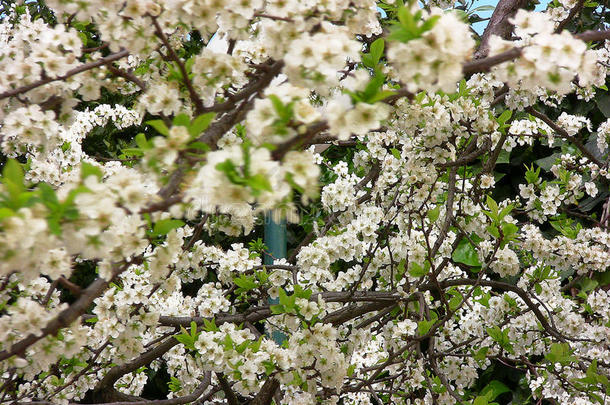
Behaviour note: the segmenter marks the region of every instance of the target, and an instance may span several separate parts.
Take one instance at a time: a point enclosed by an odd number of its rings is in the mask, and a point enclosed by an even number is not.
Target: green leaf
[[[355,364],[351,364],[348,368],[347,372],[347,376],[350,377],[354,374],[356,366]]]
[[[252,189],[254,196],[258,195],[262,191],[272,191],[271,183],[270,183],[268,178],[261,174],[255,174],[257,175],[250,176],[247,180],[247,185]]]
[[[240,287],[236,292],[239,294],[243,292],[246,292],[253,289],[257,288],[258,284],[254,281],[254,277],[252,276],[248,276],[244,274],[243,274],[238,278],[234,278],[234,284]]]
[[[395,27],[387,37],[387,40],[392,41],[404,42],[408,42],[410,40],[415,38],[413,35],[403,28],[401,27]]]
[[[179,342],[183,344],[184,346],[190,350],[195,350],[195,346],[194,345],[195,341],[191,335],[182,327],[181,328],[182,333],[178,335],[175,336],[175,339]]]
[[[284,289],[280,288],[279,291],[279,299],[280,305],[282,305],[284,309],[285,312],[295,312],[295,305],[296,297],[295,295],[289,296],[286,293]]]
[[[560,158],[562,154],[561,152],[557,152],[547,157],[535,160],[535,162],[538,166],[537,174],[541,173],[540,172],[540,168],[546,171],[550,171],[555,162]],[[528,180],[528,183],[535,183],[538,177],[532,177],[536,175],[534,174],[530,175],[532,180],[535,180],[531,182],[528,178],[528,174],[526,172],[526,180]]]
[[[505,350],[510,353],[513,353],[514,351],[512,344],[508,335],[510,329],[502,330],[497,325],[492,328],[487,328],[486,330],[489,336],[496,342]]]
[[[196,141],[189,144],[188,143],[188,148],[195,149],[199,150],[203,152],[206,152],[210,150],[210,146],[207,144],[202,142]]]
[[[258,339],[253,342],[251,342],[250,347],[251,351],[255,353],[259,351],[262,342],[263,336],[260,336],[259,339]]]
[[[418,277],[416,278],[422,277],[428,274],[428,269],[426,268],[427,266],[421,267],[418,263],[412,262],[411,261],[409,268],[409,274],[414,277]]]
[[[397,17],[401,25],[406,28],[412,28],[415,24],[412,16],[409,9],[407,7],[403,7],[399,9],[397,13]]]
[[[228,158],[226,161],[219,163],[215,166],[216,170],[223,172],[231,183],[243,186],[246,184],[246,179],[242,176],[240,174],[237,170],[236,165]]]
[[[401,154],[399,150],[395,148],[391,148],[391,150],[390,150],[392,154],[395,158],[400,160],[401,158]]]
[[[511,392],[511,389],[509,388],[503,383],[497,380],[493,380],[485,386],[481,392],[481,395],[486,396],[489,401],[493,401],[500,395],[507,392]]]
[[[173,118],[172,122],[174,126],[183,126],[188,128],[190,125],[190,119],[188,115],[184,113],[182,113],[177,115]]]
[[[140,149],[145,150],[151,149],[152,147],[148,141],[144,133],[138,133],[135,138],[136,143]]]
[[[204,319],[204,330],[210,332],[216,332],[220,330],[217,326],[216,327],[215,321],[213,318],[210,320]]]
[[[303,289],[300,285],[296,284],[298,285],[294,285],[294,296],[297,298],[308,299],[310,298],[312,294],[312,290],[310,289]]]
[[[435,323],[435,320],[423,320],[418,322],[418,331],[420,336],[422,336],[428,333],[431,328]]]
[[[506,110],[497,118],[497,122],[501,125],[505,124],[511,117],[512,115],[512,111],[510,110]]]
[[[7,218],[16,215],[15,211],[9,208],[5,207],[0,207],[0,220],[4,218]]]
[[[268,376],[272,374],[275,371],[276,367],[274,363],[268,360],[265,360],[261,363],[264,365],[265,369],[265,374]]]
[[[456,294],[458,295],[454,295],[449,301],[449,309],[452,311],[454,311],[461,305],[463,298],[460,294]]]
[[[378,63],[383,53],[385,45],[383,38],[379,38],[373,42],[370,46],[370,53],[375,65]]]
[[[432,29],[440,18],[440,16],[439,15],[436,15],[429,17],[422,25],[420,29],[420,37],[422,32],[423,33]]]
[[[368,103],[372,104],[386,99],[387,98],[396,94],[398,94],[394,91],[390,90],[383,90],[379,91],[373,96],[369,98]]]
[[[490,337],[495,341],[497,342],[501,342],[502,340],[502,330],[497,326],[492,327],[494,328],[487,328],[487,332]]]
[[[84,180],[88,177],[92,175],[96,176],[100,181],[102,180],[103,176],[102,170],[98,167],[93,165],[86,162],[81,162],[81,179]]]
[[[271,313],[275,315],[280,314],[287,312],[285,309],[283,305],[271,305],[270,307]]]
[[[603,93],[599,93],[595,98],[595,101],[599,109],[606,118],[610,118],[610,94]]]
[[[580,283],[580,290],[586,293],[594,290],[599,284],[597,280],[592,279],[588,278],[584,278]]]
[[[519,229],[515,224],[514,224],[506,222],[502,223],[502,232],[505,239],[507,239],[511,238],[515,235],[516,235]]]
[[[473,402],[472,404],[475,405],[488,405],[489,403],[487,397],[483,396],[477,396]]]
[[[168,383],[168,387],[171,392],[177,392],[181,390],[182,388],[180,380],[179,380],[175,377],[171,376],[173,377],[170,377],[170,381]]]
[[[372,55],[368,54],[362,54],[361,59],[362,63],[366,66],[370,68],[374,68],[376,65],[375,61]]]
[[[509,152],[505,150],[501,150],[499,155],[496,161],[497,164],[506,164],[510,163],[510,152]]]
[[[38,191],[39,189],[41,199],[47,208],[53,209],[57,209],[60,205],[56,195],[55,190],[51,186],[46,183],[40,183],[38,186]]]
[[[498,215],[498,220],[501,220],[507,215],[511,213],[514,207],[514,204],[509,204],[500,211]]]
[[[159,133],[163,135],[168,136],[169,134],[169,130],[165,124],[163,120],[148,120],[150,121],[146,121],[146,124],[152,127]]]
[[[5,164],[3,171],[3,183],[9,188],[9,192],[13,195],[9,186],[13,187],[14,192],[19,193],[25,190],[24,183],[24,173],[21,164],[17,160],[13,159],[9,159]]]
[[[489,5],[481,5],[483,6],[479,6],[470,10],[471,13],[484,12],[489,11],[493,11],[495,10],[495,6]]]
[[[440,214],[440,208],[441,207],[437,206],[435,208],[428,210],[427,215],[428,219],[433,223],[437,220]]]
[[[480,363],[484,361],[486,358],[487,352],[489,351],[489,347],[482,347],[474,354],[473,358],[474,360]]]
[[[535,171],[533,165],[533,163],[529,169],[527,166],[525,166],[527,170],[525,176],[525,178],[528,184],[535,184],[538,182],[540,173],[540,168],[542,167],[538,167]]]
[[[459,243],[452,255],[453,261],[475,267],[481,266],[481,262],[479,260],[478,254],[475,247],[464,237]]]
[[[208,128],[213,119],[215,118],[216,114],[212,112],[200,115],[194,119],[189,128],[189,133],[192,137],[196,137]]]
[[[293,113],[292,108],[290,104],[284,104],[278,96],[272,94],[267,97],[271,100],[272,104],[282,123],[287,123],[292,117]]]
[[[572,350],[568,343],[553,343],[550,348],[550,351],[545,355],[545,359],[552,363],[559,363],[563,365],[571,363],[578,360],[575,356],[572,355]]]
[[[126,148],[121,151],[124,157],[140,157],[144,155],[143,151],[141,149],[137,148]]]
[[[174,229],[184,226],[185,223],[183,221],[174,219],[164,219],[156,222],[153,229],[152,235],[155,236],[165,235]]]
[[[495,216],[497,219],[498,210],[498,206],[496,202],[488,194],[486,201],[487,206]]]

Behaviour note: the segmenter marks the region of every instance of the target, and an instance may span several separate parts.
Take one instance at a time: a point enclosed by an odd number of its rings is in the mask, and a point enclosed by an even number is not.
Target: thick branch
[[[144,92],[147,88],[146,84],[131,72],[122,70],[113,66],[110,62],[106,65],[110,72],[117,76],[121,77],[128,81],[132,82],[138,86]]]
[[[222,112],[229,111],[235,107],[236,103],[247,98],[256,93],[264,89],[269,83],[268,79],[269,77],[273,78],[279,74],[284,65],[283,61],[278,61],[268,65],[260,65],[259,68],[265,72],[258,80],[251,82],[238,92],[229,96],[225,102],[214,104],[213,106],[204,108],[202,112]]]
[[[521,48],[513,48],[509,50],[489,57],[471,61],[464,63],[463,67],[463,71],[464,75],[470,75],[479,72],[484,72],[489,71],[490,68],[501,63],[515,59],[520,56],[521,52]]]
[[[209,128],[196,140],[205,143],[210,146],[210,150],[215,150],[218,140],[237,123],[243,119],[245,115],[253,106],[252,100],[247,100],[248,97],[265,89],[278,74],[283,66],[283,61],[276,61],[268,68],[263,75],[244,88],[244,100],[241,105],[235,108],[235,110],[222,116],[223,117],[211,124]],[[181,169],[177,169],[171,176],[168,184],[158,193],[164,200],[173,195],[180,185],[184,177],[185,172]]]
[[[288,141],[283,143],[279,145],[277,149],[272,152],[272,155],[275,160],[281,160],[286,153],[292,149],[301,145],[306,144],[315,136],[324,130],[328,129],[328,124],[324,121],[320,121],[309,126],[305,134],[296,136]]]
[[[271,404],[273,397],[275,393],[279,387],[279,381],[274,378],[269,378],[265,383],[259,392],[256,396],[250,403],[250,405],[267,405]]]
[[[109,402],[104,405],[177,405],[189,403],[193,402],[200,398],[204,393],[211,383],[211,372],[205,372],[203,381],[200,384],[191,394],[183,396],[170,399],[160,400],[148,400],[136,401],[138,400],[119,402]]]
[[[486,138],[480,148],[476,149],[473,151],[462,156],[461,156],[454,161],[450,161],[445,163],[441,163],[437,165],[438,167],[445,168],[457,166],[461,166],[467,164],[471,162],[489,150],[491,142],[489,138]]]
[[[500,36],[504,39],[508,39],[512,32],[513,26],[508,20],[514,15],[518,9],[525,7],[527,0],[500,0],[497,5],[487,26],[481,38],[481,42],[474,55],[474,59],[480,59],[486,57],[489,52],[489,42],[492,35]]]
[[[373,302],[362,305],[353,305],[344,307],[327,315],[323,320],[324,323],[330,323],[336,326],[340,325],[348,321],[368,313],[371,312],[381,310],[390,306],[393,307],[396,303],[393,301],[379,301],[377,302]]]
[[[219,383],[221,388],[225,394],[225,397],[229,405],[239,405],[239,401],[236,395],[233,391],[229,383],[223,373],[216,373]]]
[[[168,351],[173,347],[179,343],[174,337],[171,337],[154,348],[136,358],[132,362],[111,368],[101,381],[95,387],[94,391],[98,392],[102,392],[113,386],[116,381],[124,375],[134,371],[143,366],[148,364]]]

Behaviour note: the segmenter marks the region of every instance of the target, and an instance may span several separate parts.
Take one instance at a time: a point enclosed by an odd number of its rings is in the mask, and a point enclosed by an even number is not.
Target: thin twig
[[[102,66],[128,56],[129,52],[125,49],[123,49],[118,52],[107,56],[96,61],[84,64],[76,68],[70,70],[64,75],[42,79],[27,85],[0,93],[0,100],[30,91],[31,90],[49,83],[66,79],[70,77],[88,70]]]

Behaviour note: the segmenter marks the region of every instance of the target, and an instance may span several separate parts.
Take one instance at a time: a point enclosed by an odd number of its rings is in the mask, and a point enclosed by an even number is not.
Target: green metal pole
[[[271,213],[267,213],[265,216],[264,231],[264,242],[268,250],[263,259],[264,265],[271,265],[275,259],[285,258],[287,250],[286,231],[286,222],[283,218],[279,223],[274,221]],[[272,336],[273,340],[280,346],[287,337],[282,333],[278,331],[273,331]],[[270,299],[269,303],[273,305],[279,303],[279,299]]]

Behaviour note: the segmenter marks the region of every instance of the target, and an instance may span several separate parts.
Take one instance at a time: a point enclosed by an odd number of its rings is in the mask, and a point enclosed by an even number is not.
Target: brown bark
[[[513,27],[511,23],[508,20],[516,13],[518,9],[522,8],[527,4],[527,0],[500,0],[493,13],[489,23],[482,36],[480,44],[474,55],[474,59],[480,59],[486,57],[489,52],[489,42],[493,34],[501,37],[504,39],[508,39],[512,33]]]

